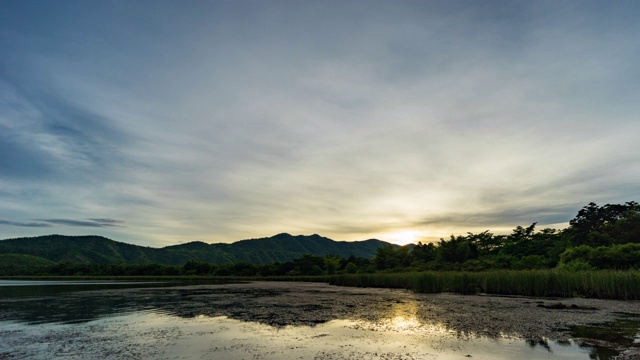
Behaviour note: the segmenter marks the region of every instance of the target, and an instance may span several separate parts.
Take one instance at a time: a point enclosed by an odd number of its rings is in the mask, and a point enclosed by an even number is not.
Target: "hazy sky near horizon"
[[[116,240],[157,247],[191,241],[226,242],[281,233],[318,234],[338,240],[380,239],[398,243],[436,240],[454,234],[485,231],[507,233],[516,226],[563,227],[586,203],[621,203],[640,199],[640,1],[59,1],[5,0],[0,3],[0,238],[55,234],[99,234]]]

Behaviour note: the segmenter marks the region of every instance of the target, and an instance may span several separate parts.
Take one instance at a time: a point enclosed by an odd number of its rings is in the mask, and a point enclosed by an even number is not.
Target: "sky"
[[[0,2],[0,239],[55,234],[75,235],[94,234],[138,245],[159,247],[193,241],[214,243],[272,236],[279,233],[318,234],[344,242],[375,238],[399,244],[434,241],[469,232],[509,233],[517,226],[564,228],[589,201],[599,205],[640,201],[640,1],[625,1],[323,1],[74,1],[4,0]]]

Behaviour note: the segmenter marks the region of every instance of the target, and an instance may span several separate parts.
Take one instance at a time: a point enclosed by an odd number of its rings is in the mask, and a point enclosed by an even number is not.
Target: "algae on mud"
[[[639,303],[585,299],[553,299],[575,304],[585,309],[551,310],[538,307],[539,298],[480,296],[465,296],[450,294],[417,294],[402,290],[339,287],[315,283],[289,283],[255,282],[246,284],[206,285],[77,291],[47,296],[14,298],[0,296],[0,336],[5,340],[0,346],[0,358],[46,358],[45,354],[54,353],[70,358],[119,358],[126,356],[149,358],[196,358],[203,356],[278,358],[288,357],[338,359],[359,357],[386,359],[458,358],[468,355],[478,358],[506,358],[609,359],[625,346],[601,338],[597,348],[583,336],[575,336],[574,329],[630,318],[630,314],[640,315]]]

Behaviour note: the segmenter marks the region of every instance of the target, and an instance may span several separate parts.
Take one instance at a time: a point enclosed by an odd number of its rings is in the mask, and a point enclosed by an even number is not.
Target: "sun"
[[[421,236],[420,232],[413,230],[404,230],[388,234],[386,237],[389,241],[399,245],[404,245],[416,242]]]

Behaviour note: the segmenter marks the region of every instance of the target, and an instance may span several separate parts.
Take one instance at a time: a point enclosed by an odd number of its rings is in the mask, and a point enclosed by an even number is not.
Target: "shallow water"
[[[232,359],[460,359],[470,355],[476,359],[588,359],[589,350],[581,348],[574,344],[559,345],[553,342],[540,346],[530,346],[519,340],[495,340],[484,338],[472,338],[458,339],[443,328],[412,329],[400,323],[397,330],[375,330],[375,324],[350,320],[333,320],[317,326],[289,326],[278,328],[263,324],[230,319],[226,317],[197,316],[187,319],[150,311],[142,311],[76,325],[62,324],[49,324],[27,327],[17,323],[5,323],[2,327],[3,344],[0,351],[21,358],[45,359],[50,357],[83,358],[105,358],[192,359],[209,358]]]
[[[259,286],[211,285],[113,289],[111,283],[65,285],[64,292],[58,289],[47,295],[41,292],[37,296],[19,295],[18,287],[7,286],[4,281],[0,293],[0,358],[48,359],[54,357],[77,359],[109,358],[182,359],[218,358],[223,359],[406,359],[609,359],[617,353],[610,349],[595,349],[572,340],[558,342],[543,338],[527,341],[511,334],[489,337],[463,331],[445,323],[433,323],[421,318],[418,310],[426,305],[413,300],[410,293],[366,289],[348,292],[326,285],[283,284],[271,285],[267,283]],[[386,294],[393,294],[393,302],[388,299]]]

